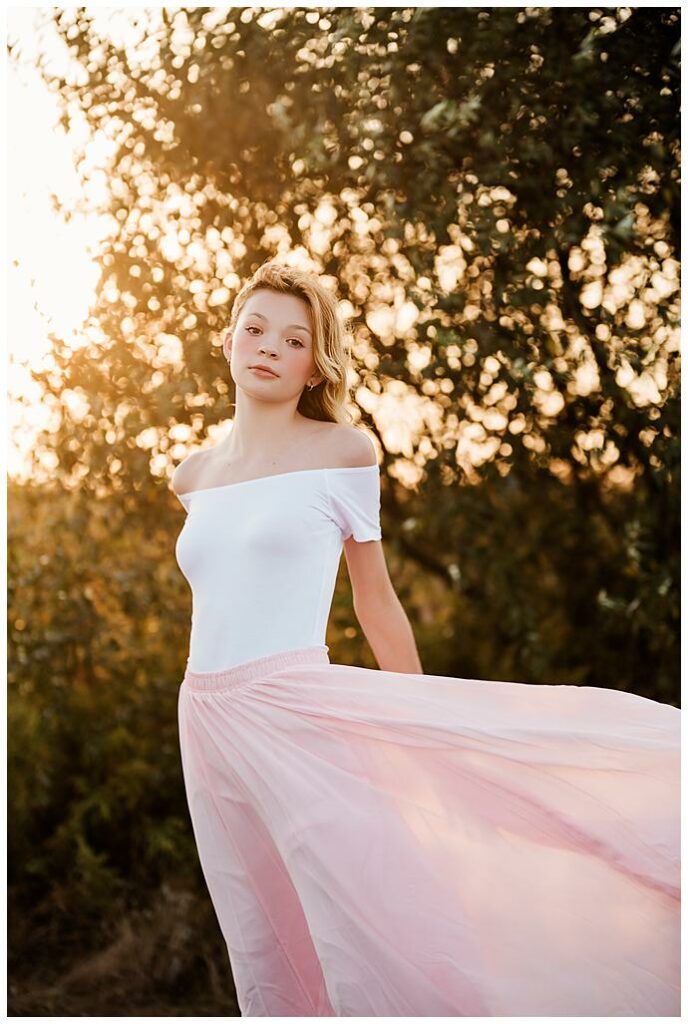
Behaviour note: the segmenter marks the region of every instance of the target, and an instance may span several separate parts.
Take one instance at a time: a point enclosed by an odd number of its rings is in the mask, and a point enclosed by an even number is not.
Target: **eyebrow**
[[[296,329],[305,331],[310,334],[311,332],[308,328],[301,325],[295,324],[289,324],[286,329]],[[250,316],[254,316],[266,321],[268,321],[266,317],[260,313],[255,312],[248,315]]]

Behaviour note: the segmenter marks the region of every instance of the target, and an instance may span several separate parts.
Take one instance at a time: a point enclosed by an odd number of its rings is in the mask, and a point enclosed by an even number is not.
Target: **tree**
[[[240,282],[265,258],[301,247],[337,287],[354,320],[360,419],[379,436],[385,454],[387,534],[405,554],[479,604],[502,645],[536,631],[508,667],[540,677],[562,663],[540,654],[538,670],[524,649],[544,646],[538,610],[529,623],[517,614],[508,637],[501,630],[507,610],[532,600],[534,578],[525,571],[526,591],[515,580],[508,539],[498,553],[474,554],[476,523],[484,534],[493,494],[508,518],[514,500],[551,529],[549,513],[533,508],[536,494],[571,528],[549,543],[535,523],[532,542],[542,548],[575,623],[600,652],[621,644],[627,655],[618,684],[647,686],[647,669],[665,695],[676,682],[678,470],[678,9],[453,8],[236,10],[198,8],[144,12],[134,19],[140,45],[109,38],[85,9],[57,10],[54,21],[82,68],[81,75],[49,83],[115,145],[110,169],[113,234],[102,254],[102,279],[93,313],[101,336],[78,353],[56,348],[54,369],[39,376],[61,406],[61,426],[44,441],[58,455],[61,478],[79,477],[83,493],[116,493],[124,515],[157,515],[157,488],[181,453],[228,413],[228,389],[216,339]],[[386,425],[399,394],[414,411],[415,426],[400,434]],[[501,578],[510,586],[487,606],[484,575],[510,565]],[[607,679],[604,655],[595,673],[590,660],[582,678]],[[609,547],[589,554],[604,533]],[[65,390],[83,399],[64,406]]]
[[[125,693],[132,657],[109,645],[123,609],[130,623],[159,622],[144,668],[151,695],[161,683],[155,665],[174,672],[172,655],[185,609],[173,580],[173,536],[181,509],[166,487],[176,461],[228,417],[232,392],[218,342],[232,299],[247,276],[268,257],[298,257],[329,278],[354,326],[356,416],[379,440],[383,455],[383,526],[393,577],[418,629],[425,670],[466,676],[604,685],[678,703],[679,524],[679,8],[459,8],[167,8],[118,14],[134,26],[133,38],[86,8],[54,9],[54,23],[78,65],[62,78],[45,66],[45,81],[63,98],[65,127],[78,113],[110,146],[108,215],[113,228],[100,256],[102,271],[85,346],[75,352],[56,338],[50,364],[35,373],[59,419],[36,447],[36,481],[47,458],[82,582],[66,589],[71,637],[51,650],[51,665],[74,665],[76,647],[91,646],[101,667],[110,649],[118,699]],[[84,709],[98,704],[73,697],[65,746],[82,734]],[[22,662],[15,665],[17,688],[42,641],[24,629]],[[33,707],[50,705],[46,674],[31,674]],[[110,588],[106,619],[87,611],[100,601],[105,570]],[[36,574],[21,607],[38,599],[48,568]],[[107,545],[126,559],[130,573],[115,578]],[[144,720],[154,704],[143,692],[130,711]],[[74,622],[90,623],[85,646],[73,634]],[[96,816],[93,835],[107,848],[107,828]],[[85,195],[94,156],[83,152]],[[77,822],[80,803],[72,802],[64,820]],[[35,728],[26,709],[21,728]],[[137,539],[138,563],[126,538]]]

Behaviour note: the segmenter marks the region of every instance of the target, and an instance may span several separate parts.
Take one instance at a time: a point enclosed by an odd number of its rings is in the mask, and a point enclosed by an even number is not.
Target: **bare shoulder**
[[[206,460],[207,453],[204,449],[192,452],[183,459],[175,469],[172,475],[171,481],[171,485],[176,494],[178,495],[194,488],[200,468]]]
[[[347,424],[332,424],[328,440],[330,456],[334,461],[330,463],[334,466],[349,467],[377,465],[377,453],[373,442],[368,434],[358,427]]]

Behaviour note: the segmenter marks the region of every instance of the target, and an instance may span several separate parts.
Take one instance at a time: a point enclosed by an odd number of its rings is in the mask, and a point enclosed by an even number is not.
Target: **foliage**
[[[102,274],[83,346],[76,351],[56,338],[51,358],[35,375],[57,420],[35,448],[35,486],[11,494],[10,671],[11,883],[26,905],[52,891],[95,916],[150,892],[194,860],[177,756],[174,703],[188,621],[188,596],[172,557],[181,512],[167,485],[175,463],[227,419],[233,394],[217,336],[240,284],[266,258],[294,253],[330,279],[355,326],[356,413],[383,451],[383,527],[393,580],[415,626],[425,670],[465,676],[620,687],[678,704],[679,523],[679,10],[671,8],[444,8],[142,9],[131,16],[139,39],[124,42],[87,8],[54,9],[54,23],[78,64],[78,74],[43,73],[64,102],[64,125],[78,114],[112,146],[107,213],[111,230],[100,254]],[[364,664],[369,655],[352,621],[345,585],[339,589],[332,622],[332,658]],[[83,152],[85,195],[93,156]]]

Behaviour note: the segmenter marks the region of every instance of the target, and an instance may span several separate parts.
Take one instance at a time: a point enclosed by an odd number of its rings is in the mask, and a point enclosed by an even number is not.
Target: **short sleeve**
[[[326,470],[326,475],[330,504],[333,517],[340,529],[344,541],[352,536],[357,541],[381,540],[380,513],[380,467],[376,464],[371,466],[334,468]]]
[[[186,511],[188,513],[190,509],[189,500],[188,496],[185,494],[180,494],[173,490],[173,492],[183,507]]]

